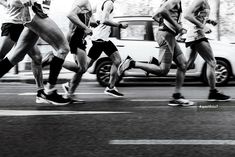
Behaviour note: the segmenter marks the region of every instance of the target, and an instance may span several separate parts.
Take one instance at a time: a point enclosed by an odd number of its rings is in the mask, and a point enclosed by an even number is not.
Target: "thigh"
[[[210,42],[204,41],[201,42],[196,45],[195,46],[194,48],[206,62],[207,63],[213,66],[214,66],[215,60],[213,52],[211,47],[209,43]]]
[[[186,59],[181,49],[178,44],[177,42],[175,45],[173,57],[173,61],[175,62],[178,67],[180,67],[185,66],[186,62]]]
[[[77,48],[77,54],[74,55],[75,60],[77,63],[81,68],[86,68],[87,59],[86,58],[87,56],[85,51],[81,49]]]
[[[158,41],[159,47],[159,55],[158,60],[159,58],[160,63],[169,64],[171,64],[173,60],[174,49],[176,41],[175,42],[173,35],[171,38],[171,35],[169,33],[165,32],[158,32],[157,43]]]
[[[14,48],[14,51],[11,52],[8,57],[12,62],[16,63],[23,59],[23,58],[26,54],[27,53],[31,50],[36,43],[38,39],[38,35],[33,32],[27,28],[24,28],[23,32],[22,32],[16,45]]]
[[[2,36],[0,40],[0,59],[1,61],[12,48],[14,46],[15,42],[11,40],[9,36]]]
[[[48,17],[46,18],[41,18],[36,15],[35,15],[31,23],[27,23],[26,26],[27,27],[34,32],[44,40],[50,44],[55,50],[59,50],[61,46],[68,45],[68,42],[65,37],[63,33],[55,22]]]

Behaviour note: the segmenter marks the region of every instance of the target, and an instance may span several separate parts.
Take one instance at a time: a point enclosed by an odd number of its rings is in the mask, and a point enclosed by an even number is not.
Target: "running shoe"
[[[159,60],[154,57],[152,55],[148,63],[149,64],[154,64],[158,66],[160,65],[159,61],[157,61]],[[149,72],[144,73],[147,75],[145,76],[149,76]]]
[[[39,90],[37,92],[36,99],[36,103],[49,103],[47,100],[46,96],[47,98],[47,96],[44,91],[44,89]]]
[[[54,56],[53,52],[51,51],[49,51],[42,60],[42,67],[44,67],[48,65],[50,65],[50,63],[52,60]]]
[[[122,93],[118,92],[117,88],[115,87],[111,88],[107,87],[106,88],[104,91],[104,93],[110,95],[110,96],[119,97],[123,97],[124,95]]]
[[[119,66],[117,72],[118,76],[120,76],[127,70],[131,68],[131,64],[130,64],[132,60],[133,62],[133,59],[129,56],[127,56],[125,60],[123,60],[121,64]]]
[[[186,99],[179,93],[174,93],[172,97],[174,98],[169,102],[169,104],[168,105],[173,107],[180,106],[186,107],[194,105],[194,102],[191,101]]]
[[[67,83],[62,84],[62,87],[65,92],[65,93],[64,97],[71,100],[71,103],[85,103],[85,101],[80,99],[75,96],[77,95],[71,94],[69,92],[69,82],[65,82]]]
[[[71,99],[65,98],[61,95],[60,96],[57,92],[57,90],[53,90],[50,94],[45,94],[46,97],[45,98],[49,104],[50,102],[51,104],[60,106],[69,104],[70,102],[71,104]]]
[[[220,92],[216,89],[215,90],[211,90],[208,97],[208,101],[230,101],[231,99],[231,97],[224,94]]]

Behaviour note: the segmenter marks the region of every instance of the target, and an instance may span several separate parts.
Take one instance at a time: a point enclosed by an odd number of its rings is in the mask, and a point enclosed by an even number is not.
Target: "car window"
[[[145,21],[131,21],[127,22],[123,22],[123,23],[127,23],[128,25],[129,26],[125,29],[121,29],[120,32],[120,39],[125,40],[148,40],[148,35],[147,31],[148,29],[147,24],[149,24]]]

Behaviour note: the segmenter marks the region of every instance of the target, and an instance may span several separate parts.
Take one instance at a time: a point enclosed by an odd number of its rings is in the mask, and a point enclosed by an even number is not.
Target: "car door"
[[[111,39],[117,47],[120,53],[122,60],[124,60],[128,55],[132,57],[134,60],[142,62],[148,62],[151,56],[153,56],[157,57],[158,55],[158,45],[154,40],[153,32],[152,27],[152,21],[123,21],[120,23],[127,23],[128,27],[125,29],[120,29],[119,36],[119,38],[115,38]],[[138,75],[138,72],[143,73],[143,71],[139,69],[133,69],[127,72],[128,73],[132,73]]]

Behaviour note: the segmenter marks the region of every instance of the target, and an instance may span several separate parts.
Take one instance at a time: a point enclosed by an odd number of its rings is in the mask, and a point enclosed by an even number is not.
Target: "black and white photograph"
[[[235,157],[235,24],[235,1],[229,0],[81,0],[0,0],[0,122],[0,157]]]

